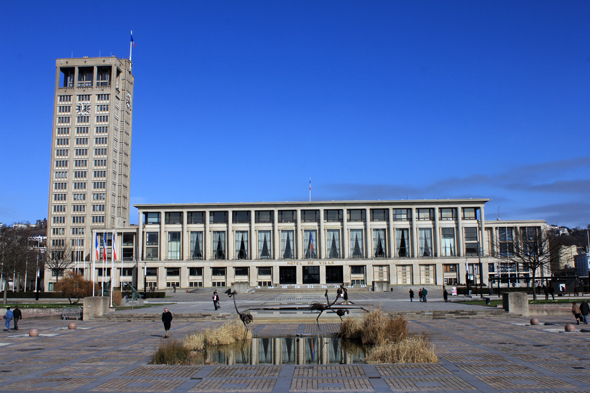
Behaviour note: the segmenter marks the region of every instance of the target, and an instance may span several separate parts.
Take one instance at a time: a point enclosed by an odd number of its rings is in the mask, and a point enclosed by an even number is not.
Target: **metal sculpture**
[[[233,298],[234,304],[236,311],[240,318],[246,328],[247,329],[248,329],[247,325],[253,321],[253,318],[251,314],[247,312],[243,312],[243,313],[238,310],[236,302],[236,298],[237,292],[233,291],[230,289],[224,292],[231,298]]]
[[[139,293],[130,283],[126,283],[125,286],[131,290],[132,294],[132,301],[136,301],[142,298],[142,294]]]
[[[324,295],[326,299],[326,304],[321,303],[317,302],[310,304],[309,309],[312,311],[320,311],[316,319],[316,323],[320,324],[319,323],[319,318],[323,312],[328,310],[337,314],[340,318],[342,323],[342,317],[345,313],[349,313],[349,309],[341,309],[335,310],[331,307],[338,301],[339,297],[337,295],[333,302],[329,301],[328,291],[327,289]]]

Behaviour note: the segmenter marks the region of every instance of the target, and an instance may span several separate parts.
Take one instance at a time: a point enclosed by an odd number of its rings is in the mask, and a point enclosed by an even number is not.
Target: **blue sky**
[[[47,216],[55,58],[109,55],[129,57],[129,31],[133,29],[136,46],[133,53],[135,82],[131,182],[131,203],[286,201],[307,200],[309,177],[313,181],[313,200],[490,198],[485,219],[519,219],[543,219],[552,224],[586,227],[590,222],[590,2],[586,1],[134,1],[100,2],[4,2],[0,7],[0,22],[3,86],[0,101],[3,116],[0,146],[0,222],[33,221]],[[138,222],[136,209],[131,210],[131,223]]]

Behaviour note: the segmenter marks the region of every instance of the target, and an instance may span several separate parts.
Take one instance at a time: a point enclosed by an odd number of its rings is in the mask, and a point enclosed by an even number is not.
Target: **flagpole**
[[[105,246],[105,240],[104,238],[105,236],[103,231],[103,237],[102,241],[103,247],[103,270],[102,275],[103,279],[101,287],[101,296],[104,297],[104,289],[106,273],[106,266],[105,257],[106,253],[104,252]]]
[[[114,267],[114,257],[113,246],[114,246],[113,242],[113,238],[112,236],[111,263],[111,272],[110,279],[111,283],[110,288],[110,306],[112,309],[113,305],[113,299],[114,281],[114,274],[115,276]]]
[[[92,295],[94,298],[95,294],[95,273],[96,253],[97,253],[96,246],[96,240],[97,234],[95,231],[95,240],[93,243],[95,249],[93,253],[92,266]]]
[[[311,178],[310,176],[309,183],[309,202],[311,202]]]
[[[129,59],[131,63],[132,60],[132,49],[133,41],[130,40],[130,52]],[[132,36],[132,30],[131,32],[131,38]]]

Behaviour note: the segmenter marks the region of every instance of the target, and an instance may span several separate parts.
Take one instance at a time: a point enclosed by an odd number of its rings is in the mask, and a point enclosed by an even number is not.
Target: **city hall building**
[[[504,255],[512,249],[520,231],[543,231],[546,223],[541,220],[511,221],[483,220],[486,199],[441,200],[276,202],[244,203],[148,204],[134,205],[139,211],[140,227],[115,230],[123,240],[116,253],[125,257],[115,264],[115,286],[127,280],[142,290],[145,282],[149,288],[162,289],[170,288],[223,287],[236,283],[246,283],[251,287],[300,287],[342,284],[371,287],[377,290],[387,290],[393,285],[450,285],[464,283],[467,277],[477,283],[482,276],[485,284],[495,277],[528,277],[530,272],[493,256],[499,253]],[[111,244],[107,242],[107,263],[103,278],[101,260],[97,261],[98,280],[109,281]]]

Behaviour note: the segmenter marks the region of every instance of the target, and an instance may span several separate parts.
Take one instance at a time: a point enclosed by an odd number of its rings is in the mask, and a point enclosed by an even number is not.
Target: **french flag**
[[[99,261],[100,257],[99,253],[100,247],[99,249],[98,234],[99,233],[95,232],[95,245],[96,261]]]
[[[116,234],[117,233],[113,232],[112,237],[112,259],[115,261],[117,261],[116,244]]]
[[[106,233],[103,233],[103,261],[105,261],[107,260],[106,241]]]
[[[134,48],[135,46],[133,37],[132,32],[131,30],[131,34],[130,41],[133,46]]]

